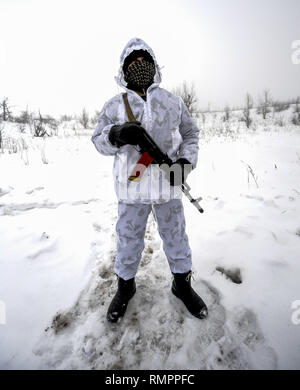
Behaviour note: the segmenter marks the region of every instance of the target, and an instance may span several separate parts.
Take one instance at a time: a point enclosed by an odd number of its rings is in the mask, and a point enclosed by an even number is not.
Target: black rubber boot
[[[177,298],[181,299],[190,313],[194,316],[200,319],[205,319],[208,315],[208,310],[206,305],[204,302],[193,289],[191,286],[191,279],[192,271],[183,274],[173,273],[174,277],[172,285],[172,292]]]
[[[119,318],[123,317],[126,311],[129,300],[133,297],[136,291],[136,286],[134,278],[127,280],[122,279],[118,275],[118,289],[108,309],[107,314],[107,320],[110,322],[118,322]]]

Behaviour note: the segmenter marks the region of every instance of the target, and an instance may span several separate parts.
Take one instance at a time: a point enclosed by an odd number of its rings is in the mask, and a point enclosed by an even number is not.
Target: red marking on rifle
[[[143,174],[146,169],[151,163],[154,159],[146,152],[144,152],[137,163],[132,172],[128,180],[133,181],[140,181],[141,178]]]

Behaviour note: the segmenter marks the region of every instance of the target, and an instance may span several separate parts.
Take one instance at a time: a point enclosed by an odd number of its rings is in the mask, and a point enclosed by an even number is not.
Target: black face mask
[[[156,72],[154,64],[145,60],[138,60],[129,67],[125,73],[125,80],[129,88],[134,88],[138,90],[142,90],[147,88],[153,83],[154,79],[155,72]]]

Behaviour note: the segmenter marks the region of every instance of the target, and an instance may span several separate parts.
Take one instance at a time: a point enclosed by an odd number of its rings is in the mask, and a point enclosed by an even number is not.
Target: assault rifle
[[[169,174],[170,174],[170,167],[174,162],[169,158],[167,154],[163,153],[159,147],[145,129],[142,128],[138,145],[142,154],[134,170],[129,178],[130,181],[139,181],[143,173],[149,165],[153,162],[158,164],[162,170]],[[192,204],[197,208],[200,213],[203,213],[204,211],[199,203],[203,199],[200,197],[195,199],[191,196],[190,192],[191,188],[186,182],[180,183],[180,186],[182,191]]]

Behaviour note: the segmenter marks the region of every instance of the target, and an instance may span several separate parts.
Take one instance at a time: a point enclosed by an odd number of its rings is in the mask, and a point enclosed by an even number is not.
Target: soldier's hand
[[[169,179],[171,187],[172,186],[181,186],[186,180],[188,175],[191,171],[193,169],[192,165],[187,159],[181,158],[171,165],[170,166],[170,174]]]
[[[127,144],[134,145],[138,145],[139,142],[142,135],[142,131],[143,129],[141,126],[141,122],[136,121],[134,122],[125,122],[124,124],[120,125],[113,126],[110,131],[108,136],[111,143],[119,147]]]

